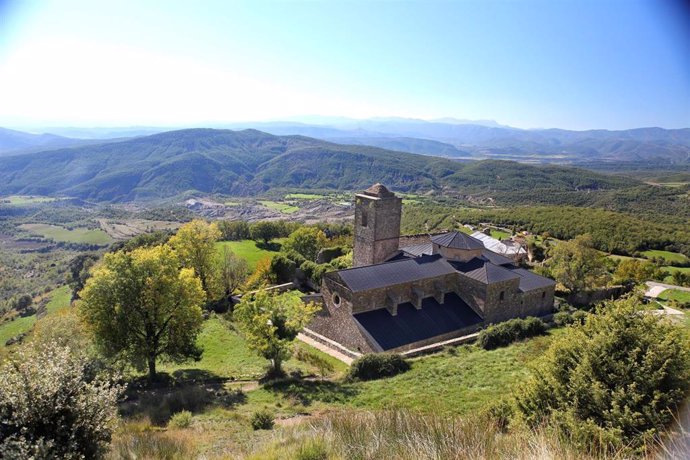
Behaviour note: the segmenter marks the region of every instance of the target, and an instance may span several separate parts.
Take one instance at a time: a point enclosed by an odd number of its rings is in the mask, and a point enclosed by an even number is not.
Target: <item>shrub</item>
[[[543,334],[546,330],[546,324],[541,320],[534,317],[530,317],[525,319],[514,319],[491,326],[481,331],[478,337],[478,343],[481,348],[489,350],[508,345],[516,341]]]
[[[174,414],[170,419],[168,423],[168,427],[173,428],[187,428],[191,425],[192,417],[192,412],[184,410]]]
[[[410,369],[410,365],[401,355],[393,353],[380,353],[376,354],[367,354],[355,360],[352,364],[348,374],[349,380],[370,380],[397,375]]]
[[[278,254],[271,259],[270,270],[275,280],[278,284],[289,282],[294,278],[296,267],[296,263],[283,254]]]
[[[274,415],[270,410],[266,409],[261,409],[253,413],[251,419],[251,425],[254,430],[269,430],[273,428],[274,424]]]
[[[642,448],[663,430],[673,419],[675,410],[690,389],[690,345],[684,331],[663,317],[646,313],[638,298],[630,297],[615,301],[608,301],[599,307],[596,315],[590,315],[584,324],[569,328],[553,342],[532,378],[519,389],[516,402],[519,415],[533,427],[549,422],[566,437],[585,449],[615,450],[623,446]]]
[[[71,354],[67,348],[56,347],[41,349],[31,353],[19,352],[0,369],[0,458],[97,458],[103,455],[109,443],[117,418],[117,401],[122,389],[113,385],[105,378],[88,376],[85,372],[86,362],[80,357]]]
[[[553,315],[553,321],[556,326],[562,327],[567,325],[572,324],[573,320],[571,313],[563,311],[564,312],[558,312]]]

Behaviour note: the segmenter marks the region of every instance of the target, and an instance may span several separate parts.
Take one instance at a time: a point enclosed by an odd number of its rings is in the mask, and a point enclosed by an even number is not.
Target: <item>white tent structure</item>
[[[527,252],[522,246],[517,243],[511,242],[503,242],[495,238],[489,236],[479,231],[476,231],[470,235],[479,240],[484,244],[485,248],[494,252],[511,258],[516,259],[526,256]]]

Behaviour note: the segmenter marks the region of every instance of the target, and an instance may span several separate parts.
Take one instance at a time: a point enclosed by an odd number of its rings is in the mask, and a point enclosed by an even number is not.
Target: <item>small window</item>
[[[544,290],[542,293],[542,299],[545,299],[546,293]]]
[[[505,293],[506,292],[502,291],[501,290],[499,298],[500,300],[504,300]]]
[[[362,209],[361,220],[361,224],[363,227],[367,227],[368,223],[367,213],[366,209]]]
[[[339,307],[341,302],[341,300],[340,296],[336,293],[332,296],[334,306]]]

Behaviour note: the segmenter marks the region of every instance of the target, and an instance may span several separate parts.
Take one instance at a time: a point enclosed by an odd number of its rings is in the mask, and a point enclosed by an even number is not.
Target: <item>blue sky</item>
[[[0,1],[0,126],[112,126],[141,125],[184,126],[237,121],[274,120],[310,115],[355,117],[395,116],[430,119],[444,117],[488,119],[523,128],[541,127],[622,129],[645,126],[690,127],[690,12],[674,1],[449,1],[445,2],[353,1],[294,2],[170,1]]]

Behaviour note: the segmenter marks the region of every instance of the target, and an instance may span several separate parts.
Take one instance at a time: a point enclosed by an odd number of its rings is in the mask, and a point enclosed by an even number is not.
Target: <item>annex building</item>
[[[487,249],[480,240],[461,232],[400,237],[402,200],[380,183],[355,196],[354,268],[326,273],[323,277],[321,291],[324,306],[309,326],[309,330],[348,350],[358,353],[389,351],[402,352],[469,334],[489,324],[519,317],[548,315],[553,311],[555,282],[516,265],[514,260]]]

